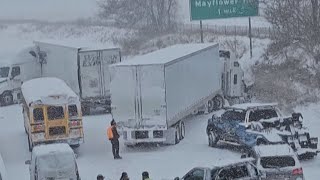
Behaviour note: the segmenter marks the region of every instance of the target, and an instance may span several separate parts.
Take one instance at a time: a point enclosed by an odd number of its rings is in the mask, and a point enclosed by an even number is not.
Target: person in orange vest
[[[118,133],[115,120],[114,119],[111,121],[111,125],[112,126],[108,127],[107,132],[108,139],[109,139],[112,145],[112,152],[115,160],[116,159],[122,159],[122,157],[120,157],[119,152],[119,139],[120,135]]]

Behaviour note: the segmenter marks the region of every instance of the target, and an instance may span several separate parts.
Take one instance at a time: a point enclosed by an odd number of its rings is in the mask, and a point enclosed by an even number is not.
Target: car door
[[[225,167],[220,170],[215,178],[215,180],[248,180],[252,180],[250,173],[246,165],[247,164],[241,164],[239,165],[234,165]]]
[[[195,168],[193,169],[186,174],[182,179],[183,180],[205,180],[205,170],[200,168]]]

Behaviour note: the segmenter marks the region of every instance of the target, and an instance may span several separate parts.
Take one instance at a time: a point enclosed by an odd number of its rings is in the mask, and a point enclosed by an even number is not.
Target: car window
[[[204,170],[202,169],[196,169],[194,170],[189,173],[188,174],[184,179],[185,180],[203,180],[205,175],[204,172]]]
[[[68,108],[69,115],[70,117],[74,116],[78,116],[77,106],[75,105],[69,105]]]
[[[59,106],[49,106],[47,109],[48,119],[50,120],[63,119],[64,117],[64,112],[63,107]]]
[[[44,117],[43,110],[42,108],[35,108],[33,111],[33,118],[35,122],[44,121]]]
[[[289,156],[274,156],[272,157],[262,157],[260,161],[261,166],[264,168],[275,168],[290,167],[295,166],[295,161],[293,157]]]
[[[246,165],[237,165],[239,166],[234,166],[226,168],[220,171],[217,178],[219,180],[228,180],[242,178],[248,177],[250,176],[247,168]]]
[[[241,121],[241,122],[245,120],[245,113],[246,112],[242,111],[229,110],[227,111],[224,113],[223,113],[221,117],[222,121],[228,120]]]
[[[258,121],[262,119],[269,119],[274,117],[278,117],[277,112],[273,109],[265,109],[261,110],[256,110],[251,112],[249,116],[249,120],[250,122],[254,121]]]

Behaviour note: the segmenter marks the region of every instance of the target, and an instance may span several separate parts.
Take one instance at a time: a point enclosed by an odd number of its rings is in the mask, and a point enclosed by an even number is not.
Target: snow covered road
[[[191,118],[186,121],[186,136],[184,140],[177,145],[156,147],[154,146],[146,147],[126,148],[121,144],[120,153],[123,158],[122,160],[114,160],[111,151],[111,144],[106,139],[105,131],[110,121],[111,116],[105,115],[93,116],[84,117],[85,143],[78,148],[79,155],[78,160],[80,174],[83,180],[88,180],[95,179],[96,175],[100,173],[111,179],[119,179],[122,171],[127,171],[131,179],[141,179],[141,172],[145,170],[149,171],[151,178],[155,180],[166,179],[172,179],[177,176],[182,176],[190,169],[196,166],[202,166],[213,165],[216,161],[236,158],[240,158],[240,154],[229,150],[217,149],[208,147],[205,131],[208,116],[203,115]],[[0,129],[0,141],[1,143],[0,150],[6,165],[10,180],[25,180],[29,179],[28,166],[23,162],[31,157],[28,151],[27,137],[24,131],[21,106],[17,105],[13,106],[0,108],[0,122],[2,122]],[[320,175],[318,169],[320,166],[320,158],[318,157],[310,161],[302,162],[306,179],[317,179]],[[320,113],[318,107],[300,108],[306,120],[308,117],[308,125],[313,124],[312,130],[318,129],[319,123],[317,117],[320,117]],[[320,132],[314,132],[316,136],[320,137]]]

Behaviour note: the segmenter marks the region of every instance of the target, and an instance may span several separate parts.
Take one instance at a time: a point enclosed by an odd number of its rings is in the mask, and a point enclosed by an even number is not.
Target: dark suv
[[[248,103],[246,104],[238,104],[230,107],[226,107],[223,111],[212,116],[212,118],[208,120],[207,131],[209,146],[215,147],[219,141],[226,143],[241,145],[249,149],[257,145],[266,144],[282,144],[287,143],[294,149],[300,159],[305,158],[312,158],[319,152],[317,149],[318,138],[314,137],[311,137],[306,128],[302,126],[302,122],[298,118],[303,116],[299,113],[295,113],[290,117],[283,117],[276,104],[266,104]]]

